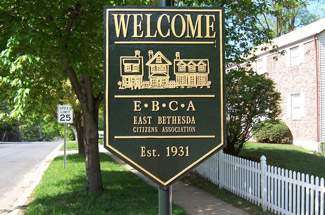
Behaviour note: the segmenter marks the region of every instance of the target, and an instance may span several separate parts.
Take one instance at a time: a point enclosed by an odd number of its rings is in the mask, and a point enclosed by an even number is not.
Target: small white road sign
[[[57,112],[58,122],[61,123],[72,124],[73,122],[73,109],[71,105],[58,105],[57,108]]]

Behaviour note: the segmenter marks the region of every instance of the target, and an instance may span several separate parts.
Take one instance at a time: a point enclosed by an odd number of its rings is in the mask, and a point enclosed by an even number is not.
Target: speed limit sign
[[[69,124],[73,123],[73,109],[71,105],[58,105],[57,108],[57,112],[58,122],[61,123]]]

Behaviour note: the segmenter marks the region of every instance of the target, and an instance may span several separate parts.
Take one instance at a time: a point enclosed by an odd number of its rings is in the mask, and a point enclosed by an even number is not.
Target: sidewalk
[[[172,194],[173,202],[184,209],[188,215],[249,215],[246,212],[216,198],[208,193],[197,188],[189,185],[184,184],[184,183],[179,181],[172,186]],[[113,155],[101,146],[100,147],[100,152],[106,153],[118,162],[123,165],[127,169],[143,179],[152,186],[156,187],[156,184],[155,184],[136,170],[122,161],[120,159]]]
[[[174,203],[181,207],[185,210],[188,215],[249,215],[246,212],[216,198],[208,193],[197,188],[189,185],[187,185],[181,182],[177,182],[172,186],[173,192],[173,199]]]

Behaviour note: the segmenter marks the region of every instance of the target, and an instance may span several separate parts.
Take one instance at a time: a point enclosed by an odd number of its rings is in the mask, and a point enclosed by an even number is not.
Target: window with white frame
[[[290,105],[291,119],[294,120],[298,120],[302,118],[304,113],[303,112],[304,106],[303,95],[302,97],[301,93],[294,93],[290,95]]]
[[[301,50],[299,45],[297,46],[293,46],[295,47],[290,48],[290,54],[289,52],[290,58],[290,66],[295,66],[301,63],[302,59],[302,55]]]

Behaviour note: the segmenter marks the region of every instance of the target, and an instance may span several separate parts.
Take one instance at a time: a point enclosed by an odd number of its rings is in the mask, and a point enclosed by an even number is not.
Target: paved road
[[[20,181],[24,179],[24,175],[25,175],[37,167],[38,164],[59,145],[59,142],[33,142],[29,143],[25,142],[23,143],[14,143],[6,144],[0,143],[0,203],[9,192],[15,188]]]

